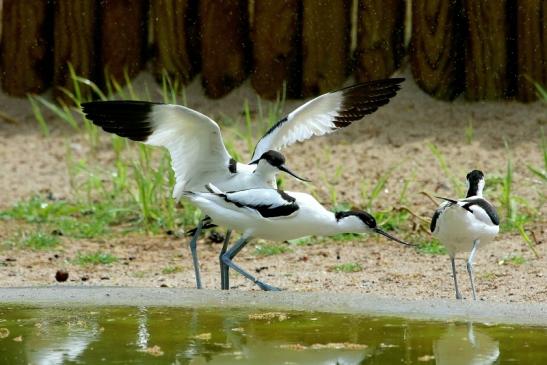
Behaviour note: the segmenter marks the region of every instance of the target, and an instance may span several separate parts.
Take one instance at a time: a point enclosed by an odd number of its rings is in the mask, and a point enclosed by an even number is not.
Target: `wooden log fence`
[[[22,97],[29,93],[41,93],[52,87],[56,96],[66,98],[66,91],[74,91],[69,71],[69,63],[77,75],[91,80],[106,89],[110,77],[121,84],[148,67],[158,80],[165,74],[187,85],[199,73],[206,94],[214,98],[222,97],[250,77],[252,85],[260,96],[271,99],[279,95],[285,84],[288,97],[307,97],[342,87],[349,75],[360,81],[388,77],[397,71],[406,55],[413,78],[426,93],[443,100],[452,100],[461,94],[469,100],[495,100],[513,98],[523,101],[537,100],[535,84],[547,86],[547,0],[411,0],[411,14],[407,14],[407,0],[41,0],[3,0],[0,45],[0,84],[5,93]],[[406,27],[411,27],[410,43],[405,47],[403,35]],[[90,93],[83,87],[79,92]]]

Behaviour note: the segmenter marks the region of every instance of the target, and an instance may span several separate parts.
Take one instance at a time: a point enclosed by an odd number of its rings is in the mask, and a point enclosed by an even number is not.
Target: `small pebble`
[[[55,278],[57,282],[64,282],[68,279],[69,275],[69,274],[67,271],[63,270],[58,270],[55,275]]]

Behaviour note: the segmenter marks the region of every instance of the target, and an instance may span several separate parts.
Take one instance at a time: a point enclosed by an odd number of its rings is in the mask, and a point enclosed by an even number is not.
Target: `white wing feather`
[[[329,93],[320,96],[306,103],[290,113],[286,116],[286,121],[282,121],[273,127],[257,144],[253,154],[252,161],[256,160],[264,153],[271,149],[278,150],[293,143],[303,141],[310,138],[315,135],[322,135],[334,131],[336,127],[333,122],[333,117],[337,115],[335,111],[341,106],[342,97],[342,93]]]
[[[204,181],[203,175],[209,175],[225,174],[227,179],[230,175],[227,167],[231,158],[223,143],[219,126],[210,118],[194,110],[178,105],[157,105],[153,107],[151,117],[154,131],[145,142],[147,144],[166,147],[170,151],[172,167],[175,172],[176,182],[172,197],[178,198],[184,190],[202,191],[206,183],[210,181]]]
[[[286,205],[290,205],[292,202],[287,201],[279,194],[277,190],[273,189],[250,189],[246,190],[224,193],[229,201],[239,205],[247,207],[251,207],[260,205],[269,206],[272,208],[275,208]]]

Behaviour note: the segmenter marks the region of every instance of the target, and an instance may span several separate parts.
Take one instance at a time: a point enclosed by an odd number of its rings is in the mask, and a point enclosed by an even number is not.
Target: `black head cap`
[[[278,152],[273,150],[269,150],[263,154],[257,162],[262,159],[266,160],[269,164],[275,167],[279,167],[285,164],[285,158],[282,154]]]
[[[358,218],[366,225],[370,228],[376,228],[376,221],[374,217],[365,211],[356,210],[354,211],[347,211],[334,213],[337,221],[350,216],[354,216]]]
[[[466,178],[470,183],[473,182],[477,182],[482,179],[484,179],[484,175],[482,171],[478,170],[473,170],[467,174]]]
[[[466,177],[468,185],[468,191],[466,197],[476,196],[474,195],[482,194],[482,189],[484,185],[484,181],[481,187],[480,181],[484,179],[484,174],[479,170],[474,170],[470,172],[469,172]]]

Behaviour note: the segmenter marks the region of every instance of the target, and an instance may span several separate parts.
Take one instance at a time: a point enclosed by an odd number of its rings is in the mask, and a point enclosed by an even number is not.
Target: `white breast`
[[[480,246],[484,246],[492,241],[499,231],[499,226],[487,224],[482,220],[477,218],[470,212],[457,205],[453,205],[444,210],[438,219],[437,225],[434,234],[448,250],[450,255],[459,252],[471,251],[474,240],[480,240]]]

